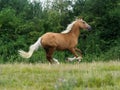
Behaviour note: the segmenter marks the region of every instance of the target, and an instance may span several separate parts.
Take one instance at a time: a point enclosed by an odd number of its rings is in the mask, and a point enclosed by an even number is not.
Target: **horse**
[[[20,56],[24,58],[30,58],[35,50],[38,50],[39,47],[45,48],[44,49],[46,53],[46,58],[52,65],[52,63],[56,63],[59,64],[58,60],[54,58],[52,58],[54,51],[56,50],[60,51],[58,50],[67,50],[71,52],[74,56],[73,58],[67,58],[68,61],[78,60],[80,62],[82,58],[81,50],[77,48],[78,40],[80,34],[80,30],[82,29],[87,30],[91,30],[91,26],[88,24],[82,19],[77,19],[71,23],[67,26],[66,30],[65,30],[60,33],[48,32],[44,34],[40,37],[39,37],[37,41],[29,47],[29,51],[27,52],[26,52],[22,50],[18,50]],[[80,53],[80,55],[77,54]]]

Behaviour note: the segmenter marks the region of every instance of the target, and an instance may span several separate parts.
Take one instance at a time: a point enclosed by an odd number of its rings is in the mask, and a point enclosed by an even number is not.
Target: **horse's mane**
[[[67,30],[62,31],[61,33],[65,34],[63,33],[69,33],[71,30],[76,21],[74,21],[68,25],[66,29]]]

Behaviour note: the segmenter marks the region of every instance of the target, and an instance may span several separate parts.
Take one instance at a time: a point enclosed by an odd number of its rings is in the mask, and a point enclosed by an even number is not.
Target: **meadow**
[[[20,63],[8,64],[0,64],[0,90],[120,90],[120,62],[118,61],[111,61],[107,62],[96,62],[86,63],[84,62],[77,64],[66,63],[58,65],[54,64],[55,65],[45,64],[39,64],[41,63],[33,64]]]

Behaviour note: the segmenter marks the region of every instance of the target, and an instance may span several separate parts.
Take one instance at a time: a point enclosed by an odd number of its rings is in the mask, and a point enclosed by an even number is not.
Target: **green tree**
[[[79,17],[83,16],[85,21],[86,21],[91,25],[93,29],[91,32],[87,32],[81,31],[81,35],[80,35],[78,47],[81,48],[82,51],[84,55],[86,61],[92,61],[93,56],[95,57],[94,58],[99,56],[101,58],[105,57],[109,60],[112,56],[115,58],[119,58],[120,40],[120,29],[119,31],[120,25],[120,0],[56,0],[50,1],[52,0],[46,0],[48,1],[44,3],[37,1],[32,2],[32,3],[28,0],[0,0],[0,46],[1,44],[0,51],[0,62],[8,62],[6,61],[14,62],[15,59],[19,61],[23,60],[17,55],[17,50],[21,48],[24,49],[28,50],[28,46],[33,43],[43,34],[47,32],[60,32],[66,28],[68,24],[74,20],[75,20],[75,17]],[[39,60],[39,58],[41,58],[46,59],[43,57],[44,55],[42,51],[40,52],[35,54],[35,56],[27,61],[35,62]],[[63,58],[65,54],[66,52],[61,54]],[[42,53],[42,56],[38,55]],[[107,58],[106,55],[110,55]],[[114,54],[112,55],[113,50]]]

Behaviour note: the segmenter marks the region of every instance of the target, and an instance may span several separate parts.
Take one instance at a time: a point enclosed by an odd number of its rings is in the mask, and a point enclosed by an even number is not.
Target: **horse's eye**
[[[85,24],[85,22],[82,23]]]

